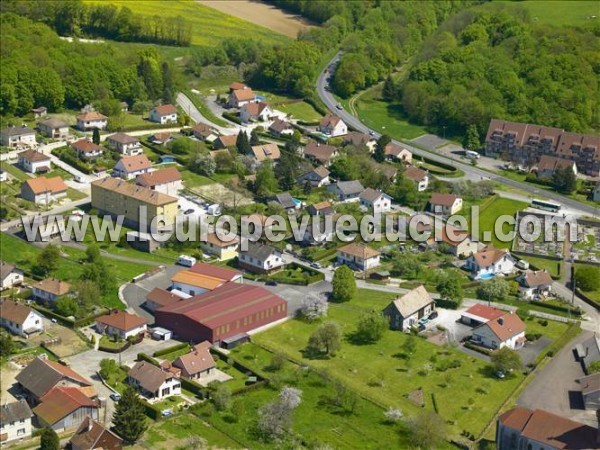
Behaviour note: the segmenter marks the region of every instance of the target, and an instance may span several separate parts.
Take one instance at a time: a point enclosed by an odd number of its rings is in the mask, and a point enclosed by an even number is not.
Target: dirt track
[[[201,4],[218,10],[222,12],[245,20],[272,30],[276,32],[293,38],[297,37],[298,31],[309,28],[312,26],[308,21],[296,15],[278,9],[270,5],[255,1],[247,0],[196,0]]]

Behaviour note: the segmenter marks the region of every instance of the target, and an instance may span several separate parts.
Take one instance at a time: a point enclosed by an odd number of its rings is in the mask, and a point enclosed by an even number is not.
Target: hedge
[[[575,321],[570,323],[570,324],[566,331],[558,338],[553,342],[542,352],[538,355],[535,361],[536,365],[540,363],[543,358],[547,356],[551,357],[569,342],[573,339],[580,333],[581,329],[581,324],[579,321]]]
[[[170,347],[154,352],[152,356],[154,357],[158,357],[177,351],[181,350],[185,348],[189,348],[189,344],[185,343],[181,343]]]
[[[90,175],[93,171],[93,167],[88,164],[82,162],[75,156],[69,153],[69,147],[62,147],[57,149],[52,150],[52,154],[56,156],[62,161],[68,164],[78,170],[84,173]]]
[[[182,388],[194,394],[201,399],[204,399],[208,397],[208,392],[206,388],[194,381],[183,378],[180,379]]]
[[[122,347],[118,348],[108,347],[104,347],[100,345],[99,344],[98,350],[104,352],[116,354],[128,349],[132,345],[130,341],[125,341]]]
[[[144,407],[146,415],[152,419],[156,421],[160,420],[162,417],[162,410],[159,409],[155,406],[143,399],[139,399]]]
[[[532,300],[528,303],[556,311],[567,313],[570,311],[573,315],[581,316],[583,313],[581,309],[577,307],[573,308],[569,306],[562,306],[535,300]]]
[[[69,328],[78,328],[86,326],[94,322],[96,318],[106,314],[109,310],[102,310],[102,311],[87,317],[75,320],[72,320],[55,312],[52,310],[40,305],[34,304],[30,306],[45,316],[55,319],[60,324]]]
[[[467,341],[467,342],[464,343],[464,347],[483,354],[489,356],[491,355],[492,351],[486,348],[479,346]]]
[[[145,353],[138,353],[137,356],[137,360],[141,361],[145,361],[150,363],[156,366],[159,366],[159,363],[153,358],[147,354]]]
[[[241,119],[236,115],[232,113],[227,112],[223,112],[222,115],[222,116],[228,120],[237,124],[241,125]]]
[[[455,310],[459,308],[461,302],[454,301],[454,300],[447,299],[443,299],[439,298],[441,299],[436,299],[435,302],[436,306],[439,307],[447,309],[451,309]]]

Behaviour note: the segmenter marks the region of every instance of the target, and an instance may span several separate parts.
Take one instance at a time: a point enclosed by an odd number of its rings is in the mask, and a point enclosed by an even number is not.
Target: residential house
[[[244,104],[240,109],[240,118],[242,123],[257,122],[264,122],[268,120],[273,115],[273,111],[269,105],[265,102],[259,101],[261,102],[248,103]]]
[[[581,388],[581,393],[584,406],[588,410],[597,411],[600,407],[600,372],[597,372],[581,378],[577,381]]]
[[[80,389],[73,387],[56,387],[52,389],[40,399],[41,403],[33,409],[39,427],[47,427],[59,432],[65,431],[78,427],[87,417],[91,417],[97,420],[99,417],[99,402],[89,397]]]
[[[394,300],[383,310],[383,314],[389,318],[390,328],[394,330],[407,331],[414,327],[418,327],[420,320],[429,316],[435,309],[435,304],[434,300],[426,290],[422,284]]]
[[[151,291],[147,294],[145,302],[142,305],[148,310],[153,313],[158,309],[168,305],[172,303],[175,303],[187,298],[191,298],[191,295],[178,291],[176,293],[163,289],[156,287]]]
[[[462,209],[463,203],[462,198],[452,194],[433,193],[429,201],[429,211],[435,214],[443,216],[450,216],[457,213]]]
[[[203,252],[215,256],[222,261],[234,258],[238,256],[239,238],[234,238],[233,240],[223,241],[214,232],[207,234],[206,242],[202,241],[200,242],[200,246]]]
[[[227,282],[221,278],[194,272],[190,270],[182,270],[174,275],[171,279],[171,289],[174,290],[180,291],[191,296],[201,294],[215,289]]]
[[[181,174],[176,167],[169,167],[138,175],[136,179],[136,184],[167,195],[173,196],[177,196],[178,193],[183,187]]]
[[[320,143],[315,141],[310,141],[306,146],[303,151],[305,159],[306,158],[315,164],[319,164],[328,167],[330,166],[332,161],[338,154],[338,149],[334,146]]]
[[[122,450],[123,446],[123,440],[117,435],[111,431],[99,422],[90,417],[86,417],[81,423],[79,427],[69,441],[71,450]]]
[[[515,261],[507,249],[497,249],[491,245],[487,245],[480,250],[469,257],[466,262],[465,267],[470,272],[473,279],[488,279],[498,275],[507,275],[513,272],[515,268]]]
[[[314,168],[303,174],[296,179],[297,184],[303,186],[308,182],[310,186],[315,188],[330,184],[329,174],[330,176],[330,171],[323,166],[319,166]]]
[[[121,339],[137,336],[145,332],[147,328],[147,321],[140,317],[121,310],[111,310],[108,314],[97,317],[95,326],[97,331],[100,333],[111,337],[116,336]]]
[[[464,324],[469,326],[476,327],[493,320],[496,320],[505,315],[507,312],[493,307],[478,303],[461,313],[460,321]]]
[[[413,166],[410,166],[405,168],[403,175],[406,178],[414,182],[419,192],[425,191],[428,187],[429,181],[429,175],[427,172]]]
[[[213,143],[213,148],[216,149],[225,149],[231,147],[235,147],[236,145],[237,139],[237,135],[220,135]]]
[[[14,126],[4,129],[0,133],[0,145],[8,147],[32,147],[36,145],[35,131],[24,125],[20,126]]]
[[[268,245],[257,242],[247,241],[247,250],[240,250],[238,259],[239,267],[254,273],[271,273],[283,269],[286,264],[281,251]]]
[[[54,118],[49,118],[38,123],[38,129],[40,133],[46,137],[56,140],[63,141],[67,140],[69,136],[69,125],[62,121],[58,119]]]
[[[560,158],[548,155],[542,155],[537,165],[537,173],[538,177],[547,178],[551,178],[554,174],[558,168],[565,169],[572,171],[577,176],[577,166],[575,161]]]
[[[70,144],[71,148],[76,152],[78,158],[88,161],[94,161],[103,154],[103,148],[87,139],[82,139],[77,141]]]
[[[154,365],[146,361],[139,361],[128,371],[128,379],[129,383],[138,389],[142,396],[150,400],[157,400],[175,395],[181,395],[181,384],[179,379],[173,372]]]
[[[299,201],[294,199],[289,192],[282,192],[284,193],[275,194],[269,197],[269,201],[276,204],[281,207],[288,212],[292,212],[300,208],[301,204]]]
[[[536,271],[528,270],[521,274],[516,280],[519,284],[519,290],[522,297],[529,300],[544,298],[551,292],[553,281],[549,273],[545,270],[540,270]]]
[[[327,186],[327,190],[335,195],[336,200],[342,202],[346,202],[359,201],[360,194],[364,191],[364,187],[362,185],[357,179],[352,181],[340,181],[336,183]]]
[[[215,345],[220,345],[227,348],[248,339],[247,333],[251,331],[277,322],[287,317],[287,302],[277,295],[260,286],[234,283],[227,283],[213,291],[198,295],[184,301],[161,308],[155,312],[156,325],[174,331],[177,338],[183,341],[199,342],[208,341]]]
[[[412,163],[412,153],[406,148],[393,143],[388,143],[384,149],[385,156],[386,160],[393,162],[399,161],[408,164]]]
[[[43,172],[41,173],[47,172],[51,170],[51,158],[43,153],[38,151],[32,150],[26,150],[18,154],[18,164],[27,172],[34,173]]]
[[[471,240],[469,232],[465,230],[460,230],[448,224],[443,224],[441,230],[441,242],[446,246],[448,253],[449,253],[456,257],[467,257],[477,252],[479,247],[478,243]]]
[[[495,319],[490,320],[480,325],[473,330],[471,341],[478,345],[492,349],[499,349],[503,347],[507,347],[514,350],[523,346],[525,342],[525,324],[515,313],[511,311]]]
[[[302,236],[302,242],[306,245],[312,245],[310,246],[321,245],[333,241],[335,237],[335,231],[334,220],[335,216],[328,220],[325,215],[311,215]],[[329,221],[331,225],[327,223]]]
[[[229,93],[230,93],[236,90],[246,89],[250,89],[249,87],[244,84],[240,82],[232,82],[229,86]]]
[[[375,140],[370,136],[368,134],[355,131],[350,131],[344,136],[343,141],[343,145],[353,145],[357,147],[366,146],[372,152],[375,147]]]
[[[516,407],[498,416],[496,434],[496,450],[545,450],[598,449],[598,431],[593,427],[541,410],[531,410],[520,407]]]
[[[361,192],[359,197],[361,205],[366,208],[374,214],[380,214],[391,211],[392,198],[385,193],[371,188],[367,188]]]
[[[173,135],[169,132],[158,132],[149,137],[149,141],[154,144],[159,145],[163,145],[163,146],[174,140]]]
[[[173,366],[181,369],[181,376],[184,378],[194,380],[200,379],[209,376],[216,368],[216,363],[211,354],[210,349],[212,345],[209,341],[204,341],[192,347],[194,348],[188,353],[179,357],[173,362]]]
[[[33,294],[34,298],[47,302],[54,302],[60,297],[68,294],[71,288],[70,284],[64,281],[53,278],[46,278],[33,285]]]
[[[41,107],[33,108],[30,110],[34,117],[34,119],[39,119],[37,118],[45,117],[47,114],[47,108],[43,106],[39,106]]]
[[[252,151],[257,162],[261,163],[268,159],[274,161],[278,161],[281,155],[280,150],[277,144],[273,143],[269,143],[253,146],[252,147]]]
[[[0,325],[15,335],[27,338],[32,334],[44,331],[43,317],[34,309],[14,301],[3,298],[0,302]]]
[[[124,133],[117,133],[107,137],[106,141],[109,147],[114,150],[120,153],[121,155],[132,156],[141,154],[143,151],[141,144],[138,138],[129,135]]]
[[[32,433],[32,420],[33,414],[29,406],[26,401],[23,399],[18,401],[4,404],[0,406],[0,442],[3,446],[16,440],[29,439]]]
[[[496,119],[491,119],[485,141],[485,155],[494,157],[499,156],[516,164],[527,167],[533,167],[538,163],[543,155],[548,155],[576,162],[578,172],[591,176],[598,176],[600,172],[600,136],[588,135],[567,132],[561,129],[536,125],[503,121]]]
[[[94,129],[103,130],[107,128],[108,122],[108,117],[98,112],[94,111],[90,111],[76,116],[77,123],[76,126],[79,130],[84,131],[90,131]]]
[[[126,180],[132,179],[142,174],[150,172],[152,166],[150,161],[144,153],[133,156],[125,156],[121,158],[113,168],[113,176],[122,178]]]
[[[149,120],[152,122],[161,124],[177,123],[178,118],[178,114],[176,106],[169,104],[157,106],[150,110],[149,116]]]
[[[398,168],[390,164],[377,164],[376,162],[375,168],[375,172],[383,175],[392,185],[396,180],[398,172]]]
[[[77,389],[87,397],[92,399],[98,396],[91,382],[77,373],[69,367],[54,361],[49,360],[44,355],[33,359],[15,378],[21,388],[26,395],[30,404],[36,405],[43,401],[44,397],[54,389],[56,388]]]
[[[583,365],[585,372],[589,373],[591,365],[596,362],[600,360],[600,334],[595,332],[592,336],[586,339],[580,344],[575,347],[577,358]]]
[[[199,122],[192,129],[193,136],[199,140],[209,143],[213,143],[218,137],[219,133],[211,128],[209,125]]]
[[[337,116],[330,114],[328,114],[322,118],[319,124],[319,131],[324,134],[333,137],[342,136],[347,134],[348,130],[347,126],[342,119]]]
[[[333,215],[335,212],[330,202],[325,201],[310,205],[306,209],[309,215],[314,216],[320,216]]]
[[[230,91],[228,98],[227,105],[232,108],[240,108],[245,105],[256,101],[256,95],[253,90],[247,87]]]
[[[25,220],[32,224],[32,236],[25,231],[25,236],[29,241],[46,242],[61,236],[61,229],[65,230],[66,216],[55,216],[49,215],[43,216],[37,215],[35,216],[29,216],[24,219]]]
[[[269,127],[268,130],[271,134],[277,137],[288,137],[294,135],[294,129],[291,124],[283,120],[276,118]]]
[[[380,252],[364,244],[354,242],[342,247],[337,250],[337,263],[347,265],[356,270],[365,271],[372,269],[380,265]]]
[[[17,268],[12,264],[0,260],[0,290],[9,289],[22,284],[24,279],[23,271]]]

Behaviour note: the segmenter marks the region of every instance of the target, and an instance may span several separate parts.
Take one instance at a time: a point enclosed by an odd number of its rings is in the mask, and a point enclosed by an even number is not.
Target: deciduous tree
[[[356,291],[356,282],[353,271],[348,267],[344,265],[340,265],[335,272],[332,281],[332,298],[334,301],[343,302],[351,300],[354,296]]]

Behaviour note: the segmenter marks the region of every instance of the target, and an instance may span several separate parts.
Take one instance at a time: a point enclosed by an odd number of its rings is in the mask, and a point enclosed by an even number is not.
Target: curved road
[[[420,149],[402,141],[392,140],[393,143],[400,145],[408,149],[416,155],[423,156],[435,161],[451,165],[460,169],[467,173],[474,175],[474,178],[489,179],[508,186],[531,192],[536,195],[546,197],[570,208],[581,211],[592,216],[596,215],[598,211],[596,207],[568,198],[554,192],[535,189],[530,185],[513,180],[455,160],[438,154]],[[337,102],[331,93],[325,89],[328,84],[327,80],[328,74],[327,67],[338,62],[341,52],[335,55],[327,65],[324,71],[320,73],[317,82],[317,92],[320,98],[331,111],[342,119],[347,125],[356,130],[365,133],[371,133],[376,139],[382,135],[375,130],[368,128],[360,119],[344,110],[340,110],[336,108]]]

